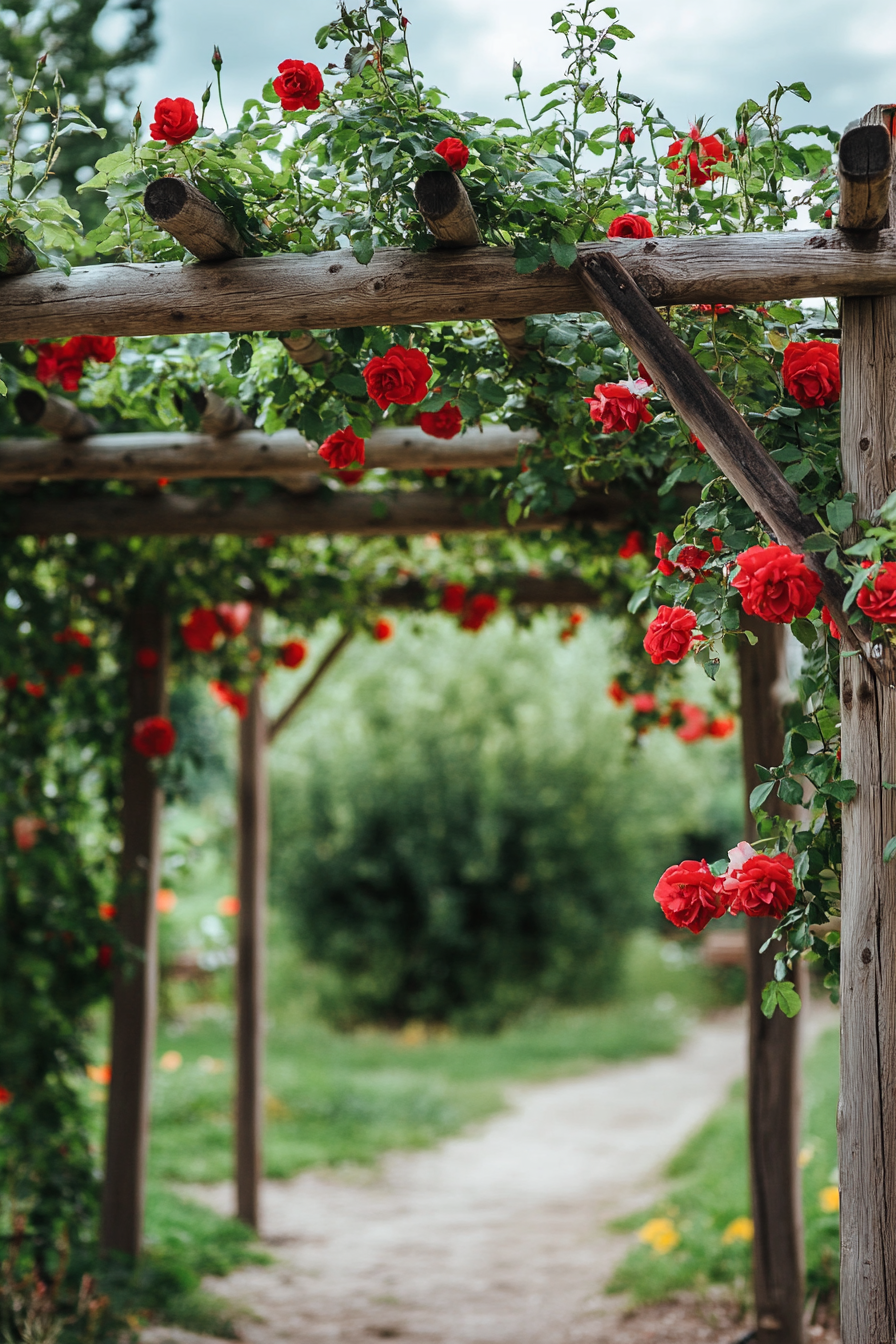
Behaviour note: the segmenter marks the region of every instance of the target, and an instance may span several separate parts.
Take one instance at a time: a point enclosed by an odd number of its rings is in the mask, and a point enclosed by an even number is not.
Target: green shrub
[[[578,1004],[607,998],[617,987],[622,933],[655,917],[651,891],[661,869],[699,844],[713,853],[730,840],[737,813],[737,772],[727,743],[688,748],[664,734],[633,753],[626,743],[624,717],[605,700],[607,624],[596,621],[574,649],[558,645],[551,621],[525,633],[500,624],[474,639],[446,625],[428,629],[425,639],[401,635],[389,649],[360,647],[274,758],[272,893],[288,913],[306,955],[327,971],[320,979],[323,1011],[335,1022],[431,1020],[469,1029],[492,1029],[537,998]],[[711,816],[696,801],[707,784],[698,765],[710,763],[721,779]]]

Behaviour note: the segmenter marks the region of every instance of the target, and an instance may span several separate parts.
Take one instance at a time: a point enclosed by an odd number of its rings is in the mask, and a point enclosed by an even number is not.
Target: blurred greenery
[[[743,1295],[750,1278],[751,1242],[737,1235],[735,1221],[749,1216],[746,1115],[743,1083],[737,1083],[729,1099],[683,1147],[666,1169],[673,1187],[656,1206],[617,1223],[619,1230],[641,1230],[649,1219],[669,1219],[679,1242],[667,1249],[636,1244],[614,1274],[608,1291],[628,1291],[637,1303],[662,1300],[682,1290],[700,1289],[711,1283],[727,1284]],[[804,1120],[801,1156],[808,1294],[825,1302],[837,1293],[839,1265],[836,1116],[838,1092],[839,1041],[836,1029],[823,1033],[807,1058],[804,1069]],[[727,1245],[724,1233],[731,1228]]]

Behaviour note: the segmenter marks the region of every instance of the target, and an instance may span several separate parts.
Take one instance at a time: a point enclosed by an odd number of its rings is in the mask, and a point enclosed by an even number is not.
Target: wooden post
[[[248,713],[240,723],[238,799],[238,894],[240,899],[237,975],[237,1037],[236,1160],[237,1217],[257,1230],[259,1223],[259,1186],[262,1170],[264,1014],[264,965],[268,847],[267,721],[263,707],[261,678],[256,680],[249,697]],[[249,625],[249,638],[260,643],[264,609],[256,604]]]
[[[804,1276],[801,1194],[799,1171],[800,1071],[799,1044],[801,1013],[790,1020],[777,1010],[770,1020],[761,1011],[762,989],[774,977],[774,945],[765,952],[759,951],[776,927],[772,918],[747,919],[749,1034],[748,1100],[751,1194],[754,1227],[753,1278],[757,1321],[756,1344],[803,1344]],[[743,640],[740,647],[741,697],[746,839],[756,837],[755,822],[749,807],[749,793],[760,782],[754,765],[776,766],[782,759],[784,735],[778,689],[784,675],[785,629],[747,616],[743,624],[758,636],[754,647]],[[806,982],[800,962],[793,979]],[[784,808],[774,797],[765,806]],[[805,993],[805,982],[797,986]]]
[[[167,176],[155,180],[147,187],[144,197],[144,207],[153,221],[168,232],[200,261],[218,262],[243,256],[244,245],[237,231],[218,208],[191,183],[185,179],[174,176]]]
[[[118,930],[135,955],[116,968],[113,993],[112,1040],[112,1071],[108,1102],[105,1171],[101,1217],[102,1249],[136,1256],[141,1249],[148,1140],[150,1091],[155,1035],[157,987],[157,921],[155,897],[159,881],[162,794],[150,765],[129,745],[134,722],[165,713],[169,636],[167,615],[159,605],[141,605],[131,611],[128,631],[131,660],[128,687],[129,703],[122,777],[122,847],[118,907]],[[148,647],[159,654],[155,668],[138,668],[134,653]]]
[[[23,423],[36,426],[66,441],[79,440],[96,433],[100,427],[96,419],[71,402],[53,394],[43,394],[29,389],[22,389],[17,395],[14,403],[16,411]]]
[[[863,657],[849,657],[841,663],[842,774],[859,785],[854,802],[843,806],[841,989],[841,1083],[839,1117],[841,1204],[841,1325],[843,1344],[890,1344],[896,1337],[896,862],[883,863],[883,848],[896,831],[896,791],[882,786],[896,782],[896,687],[874,675]],[[896,299],[890,297],[848,298],[842,303],[842,461],[844,490],[856,492],[856,518],[870,519],[896,485],[893,445],[896,441]],[[864,118],[865,124],[882,124],[892,133],[893,107],[876,107]],[[890,220],[896,219],[896,195],[891,184]]]

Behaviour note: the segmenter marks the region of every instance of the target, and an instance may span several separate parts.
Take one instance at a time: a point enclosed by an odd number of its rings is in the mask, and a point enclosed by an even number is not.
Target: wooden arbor
[[[345,253],[235,260],[183,269],[176,264],[84,267],[65,279],[44,273],[5,280],[0,340],[49,337],[75,328],[86,333],[144,335],[227,329],[326,327],[487,317],[514,322],[528,313],[599,310],[648,369],[723,472],[778,539],[799,549],[812,527],[800,512],[795,494],[744,423],[658,317],[654,306],[681,303],[735,303],[826,295],[844,298],[842,355],[844,382],[843,459],[846,488],[855,492],[862,517],[870,517],[891,489],[889,392],[896,377],[896,297],[896,271],[896,237],[882,204],[889,181],[893,108],[877,108],[843,141],[843,225],[834,232],[649,240],[582,246],[576,269],[519,277],[505,249],[472,248],[420,257],[386,248],[364,269]],[[890,1084],[896,1033],[896,875],[881,860],[885,842],[896,830],[896,802],[884,788],[896,774],[893,752],[896,679],[889,649],[843,619],[842,585],[811,556],[820,569],[826,603],[840,626],[848,653],[843,678],[843,767],[859,784],[856,800],[844,809],[843,922],[843,1083],[841,1099],[841,1168],[843,1180],[843,1335],[845,1344],[879,1344],[896,1339],[896,1242],[890,1210],[896,1206],[896,1093]],[[74,516],[70,507],[53,514],[48,505],[22,501],[20,531],[82,530],[96,533],[266,530],[257,516],[184,518],[190,507],[169,498],[124,502],[117,516]],[[785,1339],[783,1320],[771,1313],[757,1336],[763,1343]],[[293,499],[269,528],[283,533],[306,501]],[[334,531],[332,518],[315,520],[313,530]],[[164,225],[178,236],[178,211]],[[205,218],[202,233],[214,237],[216,227]]]

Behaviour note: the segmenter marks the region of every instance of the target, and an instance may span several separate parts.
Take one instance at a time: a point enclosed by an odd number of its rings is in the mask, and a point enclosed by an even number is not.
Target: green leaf
[[[855,798],[857,791],[857,785],[855,781],[847,779],[841,779],[820,787],[819,791],[833,797],[839,801],[847,803]]]
[[[797,780],[790,778],[785,778],[780,781],[778,789],[779,796],[784,804],[795,805],[802,805],[804,800],[803,789]]]
[[[331,380],[332,385],[340,391],[344,392],[353,397],[367,397],[367,388],[364,379],[354,374],[346,373],[340,373],[333,376]]]
[[[883,853],[883,858],[884,862],[889,862],[896,854],[896,836],[894,836],[889,839],[884,848]]]
[[[828,520],[836,532],[841,533],[853,524],[854,518],[854,508],[853,503],[845,499],[835,499],[827,504],[826,511]]]
[[[510,526],[515,526],[522,512],[522,505],[518,499],[512,499],[509,503],[507,509],[507,519]]]
[[[627,610],[633,614],[637,613],[649,598],[652,590],[652,584],[648,583],[637,590],[628,601]]]
[[[366,266],[372,259],[374,252],[374,247],[372,235],[362,235],[359,237],[353,238],[351,244],[352,250],[355,257],[359,264]]]
[[[792,92],[804,101],[810,102],[812,95],[804,83],[800,81],[797,81],[788,86],[788,91]]]
[[[555,262],[560,266],[567,269],[574,263],[577,257],[577,250],[574,243],[559,242],[555,240],[551,244],[551,249]]]
[[[800,543],[800,549],[805,553],[825,553],[831,550],[832,543],[832,539],[828,533],[820,532],[812,535]]]
[[[801,1005],[800,997],[792,983],[785,981],[772,980],[766,984],[762,992],[761,1007],[762,1013],[768,1018],[772,1017],[777,1007],[788,1017],[792,1018],[799,1012]]]
[[[773,790],[776,781],[773,780],[756,786],[751,792],[749,800],[749,808],[752,813],[760,808]]]

